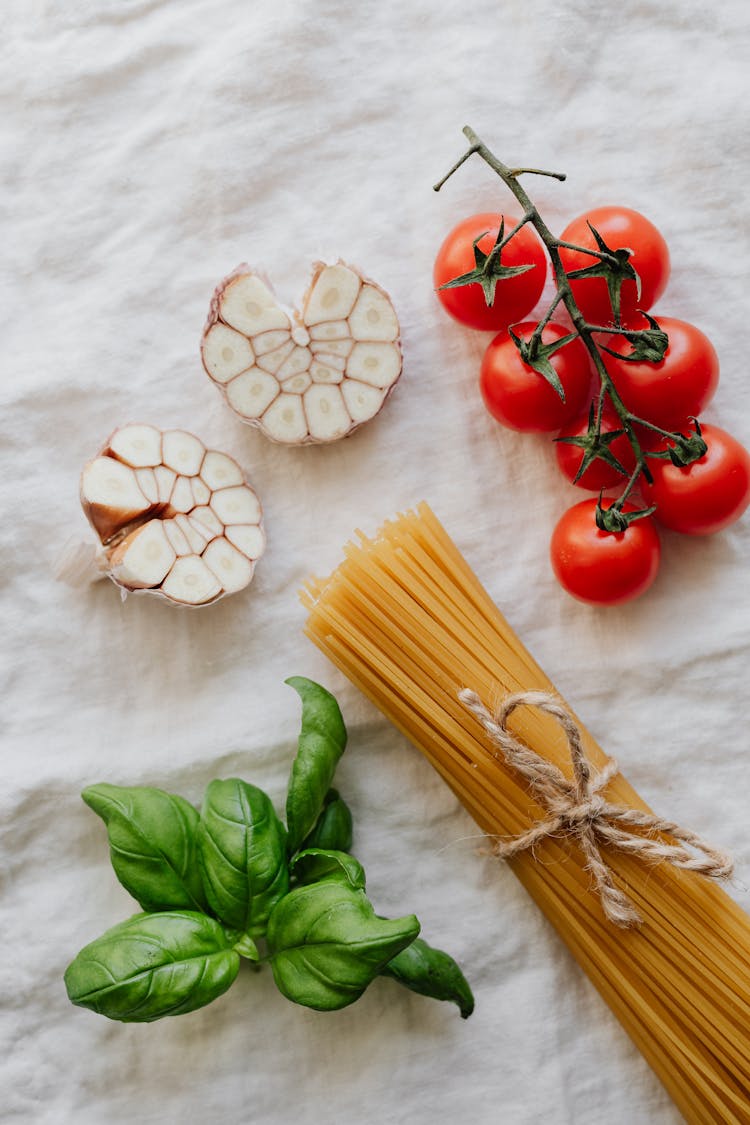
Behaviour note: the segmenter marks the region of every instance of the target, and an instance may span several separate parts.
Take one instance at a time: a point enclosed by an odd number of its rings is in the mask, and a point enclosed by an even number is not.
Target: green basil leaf
[[[302,850],[295,856],[290,865],[291,872],[297,879],[300,884],[308,884],[330,879],[341,881],[356,890],[365,890],[365,873],[361,864],[352,856],[344,852],[331,849],[319,849],[315,848]]]
[[[104,820],[108,832],[111,861],[118,879],[144,910],[151,911],[174,909],[205,910],[207,905],[197,865],[196,833],[199,817],[197,810],[181,797],[156,788],[138,787],[122,787],[103,783],[86,788],[82,794],[83,801]]]
[[[381,975],[390,977],[416,993],[439,1000],[452,1001],[458,1005],[462,1019],[469,1018],[474,1008],[474,998],[470,988],[457,963],[446,953],[430,946],[422,938],[418,938],[386,964]]]
[[[111,929],[81,950],[65,972],[65,982],[69,998],[74,1003],[116,1020],[127,1022],[150,1022],[160,1018],[189,1012],[208,1004],[228,989],[237,975],[240,959],[219,923],[206,915],[187,911],[137,915]]]
[[[388,962],[417,936],[420,925],[414,915],[394,920],[378,918],[364,893],[334,879],[293,889],[272,911],[267,937],[273,975],[278,988],[289,1000],[319,1010],[336,1010],[354,1002]]]
[[[296,852],[314,826],[321,812],[338,762],[345,748],[347,736],[342,716],[335,698],[321,686],[303,677],[292,677],[284,681],[298,693],[302,701],[302,718],[297,753],[292,766],[286,805],[289,854]]]
[[[316,848],[348,852],[352,846],[353,832],[352,816],[348,806],[340,796],[337,790],[332,788],[326,795],[323,809],[311,832],[302,843],[303,849]]]
[[[255,937],[263,935],[271,908],[288,890],[289,878],[286,860],[286,844],[285,831],[268,796],[260,789],[239,779],[213,780],[207,788],[197,833],[199,865],[210,909],[227,925]]]

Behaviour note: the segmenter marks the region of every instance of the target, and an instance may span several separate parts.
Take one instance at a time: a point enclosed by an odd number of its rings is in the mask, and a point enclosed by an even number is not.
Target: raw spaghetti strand
[[[345,548],[345,559],[329,579],[309,581],[302,598],[309,610],[307,634],[433,764],[486,834],[498,838],[521,836],[549,814],[523,781],[499,758],[490,738],[457,697],[468,684],[492,710],[505,696],[527,691],[554,692],[553,686],[513,632],[433,513],[423,506],[386,524],[373,540],[361,535]],[[534,853],[519,852],[508,863],[661,1079],[689,1123],[750,1125],[750,920],[724,892],[701,875],[666,864],[647,866],[636,856],[601,845],[614,880],[643,920],[638,930],[620,930],[605,920],[584,858],[574,841],[546,836],[535,843]],[[565,737],[555,719],[528,707],[512,715],[512,735],[570,777],[570,760]],[[618,772],[607,786],[607,800],[650,815],[648,807]],[[574,714],[584,753],[597,773],[605,769],[609,760]]]

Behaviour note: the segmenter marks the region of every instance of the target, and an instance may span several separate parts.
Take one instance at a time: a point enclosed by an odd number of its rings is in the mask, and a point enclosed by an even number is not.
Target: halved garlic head
[[[131,424],[114,431],[99,455],[85,466],[81,478],[81,501],[85,514],[100,539],[108,576],[124,590],[151,592],[178,604],[203,605],[248,586],[265,545],[260,502],[236,461],[222,452],[207,449],[193,434],[180,430],[162,431],[149,425]]]
[[[381,288],[361,275],[355,268],[340,261],[333,265],[317,263],[300,312],[284,310],[265,281],[246,266],[239,266],[215,291],[201,345],[203,366],[242,421],[257,426],[275,442],[291,444],[331,442],[348,435],[379,412],[402,372],[399,322],[389,297]]]

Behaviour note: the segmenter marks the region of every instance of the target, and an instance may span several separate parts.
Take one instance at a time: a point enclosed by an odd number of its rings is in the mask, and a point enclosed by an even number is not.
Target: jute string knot
[[[613,758],[600,770],[595,770],[583,751],[580,730],[569,711],[551,694],[534,690],[507,696],[493,715],[474,691],[466,689],[459,692],[459,700],[476,717],[494,744],[501,750],[506,763],[527,779],[534,796],[550,815],[508,841],[496,841],[494,851],[505,860],[533,847],[546,837],[561,835],[575,836],[583,852],[606,917],[618,926],[631,927],[643,921],[630,898],[614,884],[612,873],[601,855],[599,843],[632,854],[649,863],[669,862],[678,867],[718,879],[727,879],[734,871],[731,857],[707,844],[697,834],[645,811],[609,803],[601,793],[620,769]],[[511,712],[522,706],[534,707],[556,718],[566,736],[573,768],[573,778],[568,778],[558,767],[517,740],[506,728]],[[671,836],[670,842],[658,837]],[[634,829],[654,834],[655,838]]]

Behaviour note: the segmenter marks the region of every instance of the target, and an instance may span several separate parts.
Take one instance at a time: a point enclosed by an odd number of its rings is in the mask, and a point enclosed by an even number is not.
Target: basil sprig
[[[335,1010],[353,1003],[377,976],[389,976],[416,993],[455,1002],[465,1018],[473,1008],[472,994],[456,962],[418,937],[420,926],[414,914],[391,920],[378,916],[366,894],[364,868],[351,853],[352,823],[350,810],[330,782],[346,744],[346,731],[336,699],[321,686],[298,676],[287,681],[303,700],[301,729],[286,799],[287,827],[281,822],[266,792],[238,778],[214,780],[208,786],[200,813],[181,797],[159,789],[98,784],[84,790],[83,799],[106,823],[115,875],[145,911],[122,922],[82,949],[64,973],[70,1001],[118,1021],[146,1022],[195,1010],[213,1001],[229,988],[238,974],[241,958],[269,966],[280,992],[293,1002],[320,1010]]]

